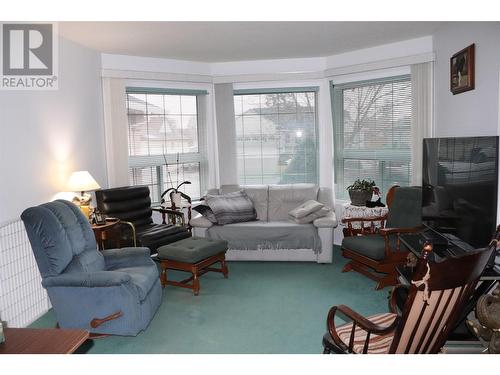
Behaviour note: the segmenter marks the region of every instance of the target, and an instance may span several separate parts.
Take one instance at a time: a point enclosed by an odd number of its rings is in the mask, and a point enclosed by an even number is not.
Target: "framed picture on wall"
[[[475,81],[475,44],[473,44],[456,53],[450,58],[450,90],[454,95],[460,93],[474,89]]]

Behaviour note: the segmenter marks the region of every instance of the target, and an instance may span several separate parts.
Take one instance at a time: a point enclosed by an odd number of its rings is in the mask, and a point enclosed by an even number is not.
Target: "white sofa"
[[[320,263],[332,263],[333,230],[337,225],[331,189],[319,187],[312,184],[293,184],[289,185],[254,185],[250,186],[224,185],[219,189],[210,189],[207,194],[225,194],[243,189],[252,201],[257,213],[257,221],[220,225],[215,225],[197,212],[190,222],[194,236],[214,238],[227,240],[229,244],[229,250],[226,256],[228,260],[299,261],[314,261]],[[288,219],[288,212],[310,199],[319,201],[332,210],[328,216],[314,220],[312,224],[298,224]],[[250,249],[248,243],[252,244]]]

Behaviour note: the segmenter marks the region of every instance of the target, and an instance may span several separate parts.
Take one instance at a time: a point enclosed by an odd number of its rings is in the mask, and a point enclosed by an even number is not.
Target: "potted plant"
[[[347,187],[351,201],[351,204],[355,206],[366,206],[366,201],[370,201],[372,199],[373,191],[376,183],[372,180],[363,180],[357,179],[353,184]]]

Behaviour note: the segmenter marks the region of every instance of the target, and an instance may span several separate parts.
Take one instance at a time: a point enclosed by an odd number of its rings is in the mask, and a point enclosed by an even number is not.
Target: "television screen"
[[[424,139],[423,146],[423,190],[422,213],[424,223],[441,233],[448,233],[476,248],[483,247],[489,243],[495,231],[497,211],[498,177],[498,136],[485,137],[441,138]]]

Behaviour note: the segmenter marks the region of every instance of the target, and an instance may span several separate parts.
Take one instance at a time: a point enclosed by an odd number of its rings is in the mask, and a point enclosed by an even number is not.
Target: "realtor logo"
[[[2,44],[1,49],[1,74],[0,89],[13,90],[46,90],[57,89],[57,57],[56,53],[57,49],[57,39],[53,24],[49,23],[32,23],[28,24],[14,23],[2,23],[1,28],[2,35],[1,40]]]

